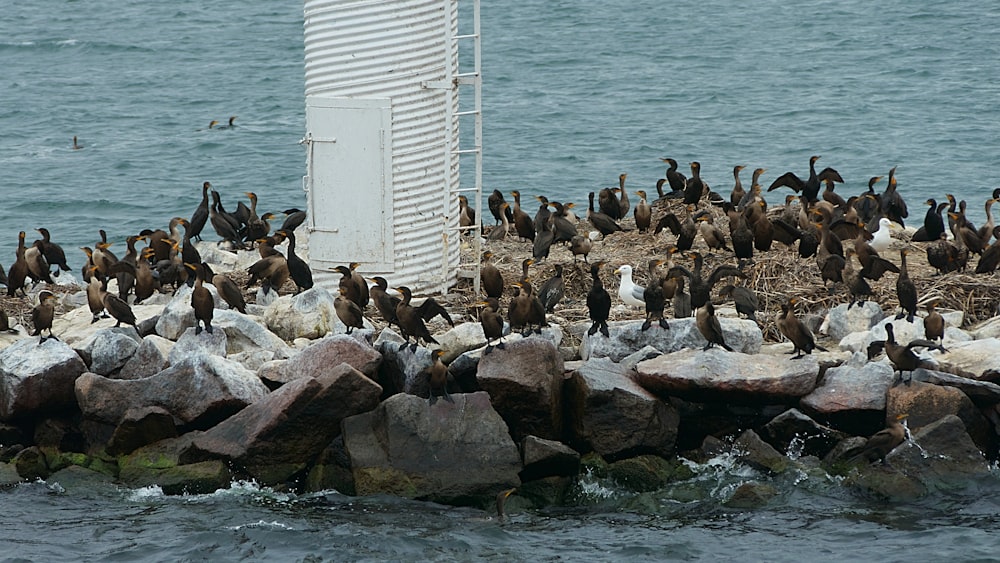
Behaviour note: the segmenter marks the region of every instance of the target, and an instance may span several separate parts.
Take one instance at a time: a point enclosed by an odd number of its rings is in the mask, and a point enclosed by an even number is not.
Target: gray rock
[[[282,296],[275,299],[268,305],[264,318],[269,329],[285,341],[291,341],[297,338],[317,339],[329,333],[346,333],[346,327],[337,317],[334,307],[334,297],[324,288],[317,286],[298,294]],[[374,329],[366,318],[364,324],[366,329]]]
[[[875,324],[882,320],[885,316],[880,306],[875,301],[867,301],[862,305],[855,305],[849,308],[847,303],[839,305],[830,310],[819,332],[827,335],[831,338],[838,341],[853,332],[862,332],[870,330]]]
[[[106,450],[109,455],[115,456],[129,453],[141,447],[165,439],[177,437],[177,431],[172,415],[161,407],[151,406],[153,407],[135,408],[127,410],[108,443]]]
[[[386,394],[405,393],[425,397],[429,397],[429,388],[428,379],[425,371],[433,362],[431,349],[419,345],[414,352],[409,345],[387,341],[377,351],[382,355],[383,361],[376,380],[383,388]]]
[[[344,441],[351,462],[357,495],[367,495],[380,493],[449,503],[492,499],[498,491],[519,485],[520,456],[504,422],[493,408],[488,393],[454,394],[454,403],[441,400],[430,406],[428,400],[405,394],[397,394],[382,402],[375,410],[345,419],[342,424]]]
[[[259,372],[260,368],[270,362],[274,361],[274,353],[268,350],[256,350],[252,351],[246,351],[226,355],[229,360],[236,362],[251,371]]]
[[[360,341],[352,335],[332,334],[312,342],[312,344],[285,362],[279,363],[269,363],[257,371],[263,379],[278,384],[282,384],[299,378],[310,377],[317,377],[342,363],[346,363],[372,380],[376,380],[379,368],[383,360],[381,354],[369,345]]]
[[[0,352],[0,421],[29,417],[45,412],[56,412],[75,405],[74,382],[86,369],[84,362],[70,346],[58,340],[49,339],[43,344],[39,344],[39,338],[35,337],[18,341]]]
[[[913,439],[920,447],[910,442],[905,442],[891,452],[886,458],[887,463],[911,476],[914,476],[931,489],[940,488],[949,488],[966,485],[972,478],[990,475],[992,471],[987,461],[965,430],[965,425],[958,416],[949,415],[927,425],[913,435]]]
[[[621,361],[620,365],[627,370],[633,370],[639,362],[657,357],[664,353],[651,346],[646,346],[641,349],[628,356]]]
[[[477,377],[480,388],[488,392],[494,407],[510,428],[511,435],[518,441],[531,434],[546,439],[558,440],[563,436],[562,390],[565,377],[563,360],[558,350],[550,341],[540,338],[528,338],[508,343],[504,349],[495,349],[480,360]]]
[[[153,406],[160,406],[172,414],[184,428],[208,428],[263,397],[268,391],[256,374],[224,358],[209,355],[186,358],[155,375],[139,380],[114,380],[88,373],[77,379],[75,388],[77,400],[85,418],[117,425],[129,409]]]
[[[1000,316],[996,316],[981,322],[974,326],[969,328],[969,333],[976,339],[1000,338]],[[946,327],[958,326],[947,322]]]
[[[189,327],[179,337],[169,353],[168,362],[173,365],[180,362],[187,358],[200,355],[206,356],[210,355],[222,357],[226,357],[227,336],[224,330],[214,330],[210,334],[206,329],[197,335],[195,327]]]
[[[659,397],[675,396],[698,402],[733,401],[745,403],[749,401],[784,402],[809,394],[815,387],[819,369],[816,359],[808,355],[795,361],[786,357],[756,354],[752,355],[712,348],[706,351],[687,349],[641,362],[636,366],[636,383]]]
[[[823,458],[839,443],[848,437],[845,433],[833,429],[820,424],[797,409],[792,408],[777,416],[762,427],[760,437],[780,451],[796,458],[806,455],[810,455]]]
[[[460,323],[453,328],[435,338],[439,342],[439,346],[444,352],[442,362],[449,363],[463,353],[486,346],[486,341],[481,324],[477,322]]]
[[[226,354],[230,355],[261,350],[270,351],[275,359],[286,359],[295,353],[279,336],[269,330],[260,318],[242,314],[234,310],[216,310],[212,325],[224,331],[226,335]]]
[[[318,376],[295,379],[195,438],[191,450],[182,457],[182,461],[196,461],[221,457],[236,463],[262,484],[272,485],[282,483],[305,468],[340,432],[343,418],[368,411],[378,406],[381,387],[347,364],[341,363]]]
[[[886,395],[895,378],[892,367],[887,360],[868,362],[863,354],[855,354],[849,361],[841,366],[827,369],[820,385],[811,393],[801,399],[800,406],[806,413],[817,416],[825,420],[842,419],[836,426],[843,429],[847,423],[851,432],[857,434],[871,434],[883,427]],[[848,424],[851,419],[861,425]]]
[[[948,352],[943,354],[936,352],[931,353],[937,360],[940,370],[987,381],[1000,381],[1000,365],[996,360],[1000,355],[1000,339],[991,337],[962,343],[956,343],[948,347]]]
[[[89,365],[89,371],[107,376],[124,366],[138,348],[142,340],[134,328],[129,325],[117,328],[108,328],[99,330],[76,344],[74,348]]]
[[[139,379],[153,375],[165,369],[169,365],[168,356],[175,342],[156,335],[150,335],[143,338],[142,342],[120,371],[115,377],[119,379]]]
[[[79,344],[91,337],[97,332],[115,327],[117,321],[113,318],[103,318],[92,324],[92,314],[85,302],[84,305],[55,318],[53,322],[53,333],[63,341],[79,350]],[[132,310],[136,317],[138,324],[159,314],[162,308],[160,305],[144,305],[132,306]]]
[[[580,462],[580,455],[574,450],[558,441],[546,440],[533,436],[527,436],[522,443],[522,462],[524,468],[521,473],[521,479],[525,482],[552,476],[575,476],[579,472]]]
[[[181,285],[169,303],[163,308],[156,325],[156,333],[165,338],[176,341],[187,329],[195,326],[196,321],[191,303],[191,294],[193,290],[186,285]],[[205,286],[210,292],[213,297],[217,310],[224,301],[220,299],[214,287],[209,284]]]
[[[870,330],[850,333],[840,340],[840,348],[853,353],[858,352],[866,353],[868,345],[874,341],[883,341],[887,340],[886,324],[893,324],[895,339],[898,343],[908,343],[913,340],[926,338],[921,318],[912,323],[907,322],[905,318],[896,320],[891,316],[878,321]]]
[[[654,326],[646,331],[641,331],[642,321],[618,321],[609,323],[609,337],[605,337],[599,332],[592,336],[584,334],[580,350],[582,359],[586,360],[592,357],[608,357],[617,363],[644,347],[650,346],[666,354],[689,348],[701,349],[708,343],[696,327],[696,319],[690,318],[668,320],[670,330]],[[755,354],[759,352],[764,337],[754,321],[729,318],[719,318],[726,343],[735,350],[747,354]]]
[[[790,464],[790,460],[764,441],[752,430],[746,430],[734,443],[733,450],[741,461],[757,469],[768,471],[772,473],[780,473],[786,470]]]
[[[624,367],[606,358],[594,358],[582,364],[565,383],[568,402],[566,409],[572,427],[573,443],[582,451],[594,451],[610,461],[634,455],[650,453],[668,457],[673,454],[680,417],[675,408],[659,399],[629,378]]]

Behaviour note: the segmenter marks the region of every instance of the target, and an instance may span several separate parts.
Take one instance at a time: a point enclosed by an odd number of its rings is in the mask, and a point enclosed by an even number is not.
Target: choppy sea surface
[[[727,193],[734,164],[765,167],[764,185],[787,170],[805,174],[810,155],[817,154],[847,180],[837,191],[849,195],[865,190],[868,178],[898,167],[899,188],[919,224],[925,198],[951,193],[969,202],[971,217],[982,222],[982,204],[999,182],[995,177],[1000,131],[1000,5],[973,1],[863,2],[858,0],[782,2],[530,0],[513,4],[483,2],[484,186],[585,203],[587,191],[613,184],[626,171],[629,189],[650,189],[664,170],[660,157],[700,161],[707,182]],[[47,226],[77,269],[84,257],[75,248],[94,244],[102,227],[114,242],[192,211],[200,200],[200,184],[209,179],[231,206],[248,191],[259,193],[261,212],[303,206],[304,134],[302,4],[247,0],[147,2],[6,2],[0,27],[0,263],[10,266],[18,232]],[[995,478],[898,506],[860,497],[819,476],[782,477],[748,476],[744,467],[722,465],[703,478],[718,480],[699,501],[679,502],[667,491],[637,495],[585,481],[574,508],[518,512],[503,526],[485,512],[382,497],[357,499],[335,493],[290,496],[247,484],[206,496],[166,497],[154,490],[72,489],[53,483],[30,483],[0,493],[0,558],[7,560],[418,560],[681,559],[762,560],[995,560],[1000,490]],[[750,478],[770,480],[781,494],[766,508],[742,511],[722,507],[729,486]],[[209,122],[234,116],[236,129],[208,129]],[[786,191],[775,191],[767,199],[779,204]],[[72,150],[74,134],[85,149]]]

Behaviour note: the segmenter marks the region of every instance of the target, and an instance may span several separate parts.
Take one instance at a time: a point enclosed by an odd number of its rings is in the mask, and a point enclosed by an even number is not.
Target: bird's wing
[[[658,234],[665,228],[669,228],[675,236],[679,235],[681,231],[681,225],[677,217],[674,213],[668,213],[660,218],[653,233]]]
[[[780,187],[787,187],[791,188],[796,192],[800,192],[805,184],[798,176],[791,172],[787,172],[780,176],[772,182],[772,184],[768,187],[767,191],[772,191]]]
[[[447,311],[435,300],[431,297],[429,297],[416,309],[418,309],[422,318],[427,321],[438,315],[445,319],[454,328],[454,323]]]
[[[830,167],[827,167],[818,174],[818,178],[821,182],[827,179],[833,180],[834,182],[843,183],[844,181],[839,173],[834,169]]]

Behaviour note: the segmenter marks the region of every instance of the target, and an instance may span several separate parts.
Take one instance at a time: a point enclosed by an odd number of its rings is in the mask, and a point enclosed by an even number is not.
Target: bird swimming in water
[[[72,149],[75,150],[79,150],[84,148],[84,146],[79,144],[77,136],[73,136],[73,140]]]

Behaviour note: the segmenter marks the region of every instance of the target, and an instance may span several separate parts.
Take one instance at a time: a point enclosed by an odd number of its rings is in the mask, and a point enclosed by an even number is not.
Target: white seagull
[[[884,217],[879,220],[879,229],[873,233],[873,238],[870,242],[870,244],[877,252],[881,253],[889,250],[892,243],[891,233],[893,225],[892,221]]]
[[[626,305],[637,307],[645,307],[644,294],[644,288],[635,284],[632,279],[632,269],[630,265],[621,265],[614,273],[621,276],[621,280],[618,292],[619,296]]]

